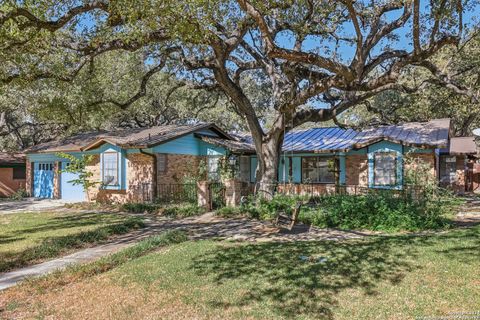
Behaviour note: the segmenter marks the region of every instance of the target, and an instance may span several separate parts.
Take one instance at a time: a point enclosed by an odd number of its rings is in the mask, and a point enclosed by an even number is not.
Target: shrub
[[[215,212],[216,215],[224,217],[233,217],[242,215],[244,213],[240,207],[234,207],[226,206],[228,207],[223,207],[219,209]]]
[[[162,214],[166,216],[178,218],[182,218],[194,216],[202,214],[206,211],[203,207],[199,207],[198,205],[194,204],[186,203],[188,204],[184,204],[174,205],[163,208],[162,213]]]
[[[162,206],[158,204],[148,203],[127,203],[122,205],[122,209],[125,211],[135,213],[146,213],[144,212],[150,213],[154,213],[159,211],[162,207]]]
[[[300,212],[299,221],[321,227],[349,229],[363,229],[385,231],[390,232],[402,230],[415,231],[426,229],[436,229],[448,227],[449,223],[446,217],[451,214],[456,203],[451,197],[445,195],[436,197],[424,196],[416,198],[390,191],[372,191],[364,195],[330,195],[314,198],[316,205],[312,207],[303,207]]]
[[[308,198],[304,196],[289,196],[280,194],[276,194],[270,201],[264,198],[259,198],[249,197],[245,203],[240,207],[241,212],[245,213],[251,217],[264,220],[271,220],[275,218],[279,212],[284,212],[287,214],[292,214],[295,207],[297,203],[305,201]]]
[[[19,189],[9,197],[11,200],[18,201],[22,200],[27,197],[28,197],[28,194],[26,190],[22,188],[20,189]]]

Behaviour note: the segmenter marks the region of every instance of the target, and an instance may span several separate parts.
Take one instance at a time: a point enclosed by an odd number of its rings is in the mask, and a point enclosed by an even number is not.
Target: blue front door
[[[75,184],[71,181],[78,179],[78,174],[74,173],[66,172],[61,172],[61,196],[62,200],[77,201],[81,202],[86,200],[84,189],[83,191],[83,185]],[[62,164],[62,169],[65,169],[70,163],[64,162]]]
[[[41,198],[53,198],[54,164],[53,162],[35,162],[34,165],[34,197]]]

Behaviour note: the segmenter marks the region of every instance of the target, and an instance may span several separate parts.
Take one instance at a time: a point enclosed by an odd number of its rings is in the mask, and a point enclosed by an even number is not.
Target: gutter
[[[151,157],[153,161],[153,169],[152,194],[152,202],[157,196],[157,181],[158,177],[157,172],[157,159],[156,154],[145,151],[144,150],[140,148],[139,150],[141,154],[143,154]]]

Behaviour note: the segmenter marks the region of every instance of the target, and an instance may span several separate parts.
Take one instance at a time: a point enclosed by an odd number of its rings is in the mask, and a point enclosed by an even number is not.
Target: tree
[[[73,185],[81,185],[84,191],[87,196],[87,201],[90,201],[89,193],[89,189],[99,184],[101,182],[92,180],[93,175],[94,176],[93,172],[89,171],[86,167],[93,161],[94,155],[83,155],[80,157],[76,157],[72,155],[65,153],[58,153],[57,156],[69,160],[68,166],[61,170],[63,172],[76,174],[78,178],[72,180],[67,182]]]
[[[473,129],[480,127],[480,104],[478,100],[451,88],[439,84],[430,73],[417,69],[407,69],[402,74],[400,81],[422,88],[411,94],[393,91],[386,91],[367,101],[364,105],[354,108],[343,117],[346,124],[362,126],[380,123],[387,124],[412,121],[425,121],[434,118],[451,118],[455,136],[470,136]],[[480,92],[480,34],[477,32],[470,34],[458,49],[447,48],[439,52],[432,58],[439,67],[451,78],[469,88],[473,92]]]
[[[454,88],[476,100],[475,94],[443,73],[430,58],[442,48],[460,45],[464,29],[463,12],[472,8],[474,1],[451,0],[423,2],[419,0],[361,1],[346,0],[340,1],[310,0],[287,1],[227,0],[208,1],[196,0],[187,1],[159,0],[142,1],[120,0],[113,2],[105,0],[60,3],[50,0],[40,6],[14,2],[3,5],[0,20],[2,38],[7,39],[2,55],[11,64],[1,78],[4,85],[20,79],[56,78],[68,82],[89,62],[105,53],[120,50],[136,51],[144,49],[151,67],[145,74],[138,93],[125,100],[111,100],[105,101],[122,109],[128,109],[135,100],[145,95],[147,82],[158,71],[168,72],[194,88],[222,92],[248,125],[258,157],[257,181],[261,191],[271,194],[277,177],[278,159],[285,132],[305,123],[336,120],[338,115],[352,107],[388,90],[414,92],[417,88],[398,83],[402,71],[409,67],[423,68],[433,75],[438,84]],[[257,111],[267,104],[272,120],[267,128]],[[263,97],[253,95],[249,90],[254,80],[254,86],[265,88]],[[68,63],[58,64],[58,51],[63,54]]]

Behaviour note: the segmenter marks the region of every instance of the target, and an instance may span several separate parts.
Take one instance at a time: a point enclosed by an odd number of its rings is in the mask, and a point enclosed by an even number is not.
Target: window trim
[[[120,182],[121,177],[120,176],[120,152],[116,151],[107,151],[102,153],[102,185],[106,188],[113,187],[111,188],[116,188],[120,187],[121,183]],[[105,154],[114,154],[116,155],[116,159],[117,167],[116,165],[117,177],[117,183],[115,184],[105,184],[104,180],[105,176],[105,160],[104,158]]]
[[[308,182],[308,184],[328,185],[329,184],[337,184],[338,182],[336,171],[338,170],[337,166],[336,157],[334,156],[320,156],[313,155],[309,156],[301,156],[300,165],[301,184],[307,184],[305,181],[303,172],[304,168],[304,159],[311,158],[318,158],[322,159],[333,160],[334,164],[334,168],[332,172],[333,174],[333,181],[331,182]]]
[[[398,153],[395,151],[378,151],[373,153],[373,178],[372,185],[375,187],[394,187],[398,186],[399,179],[398,176]],[[394,183],[392,184],[377,184],[376,181],[377,174],[376,171],[376,163],[377,163],[376,159],[377,155],[389,155],[387,154],[393,155],[394,159]]]

